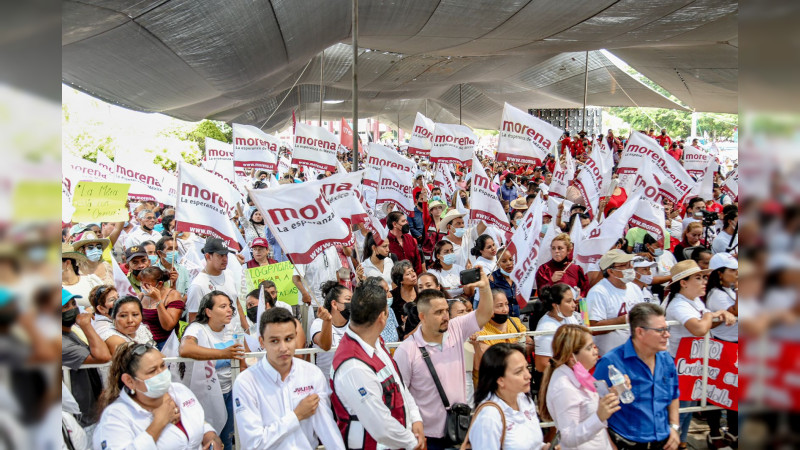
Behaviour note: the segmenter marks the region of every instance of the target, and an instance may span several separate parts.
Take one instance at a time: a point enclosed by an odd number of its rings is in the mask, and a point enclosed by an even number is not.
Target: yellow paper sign
[[[80,181],[75,188],[72,205],[75,209],[72,219],[73,222],[123,222],[129,219],[126,204],[130,184],[125,183],[92,182]]]
[[[282,301],[290,305],[296,305],[298,301],[298,290],[292,281],[292,277],[294,273],[294,267],[289,261],[248,269],[245,270],[246,278],[247,292],[250,292],[258,287],[259,283],[265,280],[270,280],[274,282],[276,286],[278,294],[277,300]]]

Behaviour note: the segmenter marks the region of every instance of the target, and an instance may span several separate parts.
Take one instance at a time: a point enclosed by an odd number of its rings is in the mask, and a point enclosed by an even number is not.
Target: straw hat
[[[674,265],[670,271],[671,277],[671,283],[674,283],[698,273],[706,274],[710,272],[710,270],[702,270],[694,260],[684,260]]]
[[[513,209],[520,210],[527,210],[528,208],[527,202],[525,198],[523,197],[518,197],[518,198],[512,201],[509,206]]]
[[[465,216],[465,214],[459,213],[456,209],[452,209],[446,213],[444,217],[442,217],[439,226],[439,232],[446,232],[447,226],[450,222],[458,218],[461,218]]]
[[[80,240],[74,242],[72,246],[75,251],[79,251],[79,249],[86,245],[98,243],[102,245],[103,252],[110,244],[110,240],[106,238],[98,238],[93,231],[87,231],[82,234]]]
[[[62,243],[62,259],[75,259],[78,263],[82,263],[88,261],[87,257],[82,253],[78,252],[74,250],[73,246],[67,243]]]

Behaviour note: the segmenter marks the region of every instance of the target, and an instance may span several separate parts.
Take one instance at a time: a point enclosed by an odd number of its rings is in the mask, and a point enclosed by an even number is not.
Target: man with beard
[[[126,247],[129,247],[140,244],[145,241],[149,240],[155,242],[159,241],[163,235],[153,229],[156,223],[156,217],[154,212],[149,209],[144,209],[137,215],[140,226],[135,230],[127,235],[127,239],[125,243]]]
[[[420,324],[416,331],[398,347],[394,355],[401,376],[409,390],[416,400],[422,417],[423,427],[426,433],[427,448],[432,450],[447,448],[459,443],[450,442],[445,435],[446,408],[441,394],[432,394],[439,391],[438,384],[449,405],[467,402],[466,385],[466,370],[464,358],[464,343],[487,324],[493,315],[492,291],[486,274],[481,269],[481,279],[477,282],[464,287],[478,288],[480,299],[476,310],[468,314],[450,320],[448,303],[441,290],[427,289],[420,292],[416,301],[420,320]]]

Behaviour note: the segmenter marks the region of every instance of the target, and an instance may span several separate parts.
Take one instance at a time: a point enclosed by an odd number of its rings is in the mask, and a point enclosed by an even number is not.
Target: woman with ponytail
[[[581,325],[583,320],[576,314],[577,304],[573,288],[563,283],[557,283],[539,290],[539,299],[545,312],[537,322],[536,331],[555,331],[564,324]],[[535,370],[539,373],[543,373],[553,355],[553,335],[535,336]]]
[[[126,343],[117,348],[111,363],[107,387],[100,399],[100,410],[102,414],[93,436],[93,448],[108,450],[135,448],[184,449],[188,450],[207,449],[212,445],[218,450],[222,450],[222,444],[216,432],[205,420],[204,410],[191,390],[180,383],[173,383],[162,354],[156,348],[146,344]]]
[[[371,232],[366,235],[362,256],[363,260],[362,265],[365,278],[375,276],[383,278],[391,287],[391,274],[394,263],[390,256],[389,245],[388,239],[383,239]]]
[[[595,380],[589,371],[594,367],[599,358],[598,350],[594,344],[590,330],[582,325],[565,324],[559,327],[553,339],[553,356],[544,374],[539,394],[539,404],[542,420],[553,420],[561,436],[560,444],[562,450],[612,450],[607,430],[606,420],[620,409],[618,396],[614,393],[610,393],[600,398],[593,383]]]
[[[160,351],[172,332],[176,327],[185,307],[185,303],[181,299],[180,293],[171,287],[169,272],[154,265],[143,270],[140,274],[140,278],[142,289],[143,322],[151,332],[157,347]]]

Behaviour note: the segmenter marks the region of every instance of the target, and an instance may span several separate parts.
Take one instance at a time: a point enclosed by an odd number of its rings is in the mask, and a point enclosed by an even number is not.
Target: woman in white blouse
[[[562,450],[578,449],[583,450],[611,450],[612,446],[607,432],[607,419],[620,409],[618,396],[614,393],[610,393],[600,398],[593,384],[595,380],[589,373],[600,357],[589,329],[580,325],[567,324],[559,327],[553,339],[553,354],[552,361],[545,373],[539,395],[539,403],[543,419],[547,420],[552,419],[560,433],[560,444]]]
[[[156,345],[151,332],[142,322],[143,317],[142,312],[143,308],[139,299],[132,296],[125,296],[116,301],[111,311],[111,318],[113,322],[113,328],[107,328],[104,332],[100,333],[100,337],[104,340],[112,355],[120,344],[128,342],[134,342],[142,344]]]
[[[100,400],[101,417],[93,435],[93,448],[106,450],[121,449],[166,449],[207,450],[212,445],[215,450],[222,450],[222,443],[214,430],[205,420],[204,410],[190,389],[179,383],[172,383],[170,373],[166,367],[163,356],[156,348],[145,344],[127,343],[118,348],[111,363],[108,385]]]
[[[490,450],[549,450],[550,444],[543,444],[543,435],[540,426],[536,406],[530,396],[530,386],[531,376],[528,370],[523,348],[514,344],[500,343],[489,347],[483,355],[480,363],[478,384],[475,390],[475,403],[480,409],[474,417],[468,435],[468,439],[473,449]]]
[[[457,256],[454,252],[454,247],[452,243],[445,240],[440,240],[434,247],[432,254],[432,258],[433,262],[428,271],[433,274],[451,298],[464,294],[468,297],[472,297],[474,293],[474,288],[468,288],[466,292],[460,283],[460,274],[465,268],[456,263]]]
[[[381,239],[380,236],[376,236],[372,233],[368,233],[365,239],[364,246],[364,250],[362,256],[363,260],[362,265],[365,279],[372,276],[382,277],[391,287],[391,272],[394,265],[392,260],[389,256],[389,243],[388,239]]]
[[[485,273],[491,273],[495,271],[497,263],[496,259],[497,253],[497,247],[493,238],[487,234],[483,234],[476,239],[475,244],[470,251],[470,253],[474,259],[473,267],[482,267]]]

